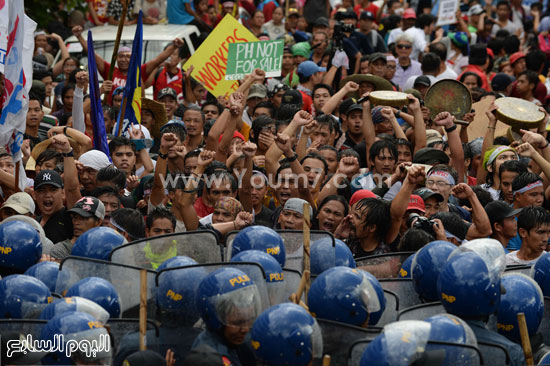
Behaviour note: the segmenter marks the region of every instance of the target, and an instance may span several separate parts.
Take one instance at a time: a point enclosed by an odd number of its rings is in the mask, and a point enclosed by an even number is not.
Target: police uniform
[[[205,345],[210,348],[215,352],[226,358],[230,361],[232,366],[250,366],[257,365],[252,351],[249,347],[249,334],[243,343],[237,347],[233,347],[227,344],[221,336],[209,330],[204,330],[195,340],[192,346],[192,350],[200,347],[204,349]]]
[[[507,338],[495,332],[488,330],[485,323],[481,321],[473,320],[466,320],[466,323],[470,326],[474,333],[478,342],[480,341],[483,342],[491,343],[500,345],[507,349],[508,353],[510,354],[511,364],[512,366],[516,366],[525,365],[524,353],[520,345],[515,343],[511,341]]]

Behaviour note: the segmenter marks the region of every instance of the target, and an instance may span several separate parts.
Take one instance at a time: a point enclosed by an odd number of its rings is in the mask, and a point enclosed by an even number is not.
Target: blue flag
[[[126,84],[124,88],[122,104],[123,106],[126,99],[126,102],[122,132],[126,131],[130,125],[141,124],[141,108],[142,86],[142,80],[141,69],[143,34],[142,15],[142,11],[140,10],[136,27],[135,37],[133,42],[130,62],[128,70]],[[118,124],[121,122],[120,119],[121,114],[119,114],[115,134],[118,134]]]
[[[112,161],[110,155],[108,147],[104,118],[98,81],[98,76],[94,50],[92,36],[92,32],[88,30],[87,46],[88,44],[88,62],[89,84],[89,90],[91,102],[91,117],[93,132],[93,141],[94,149],[100,150],[106,154],[110,161]]]

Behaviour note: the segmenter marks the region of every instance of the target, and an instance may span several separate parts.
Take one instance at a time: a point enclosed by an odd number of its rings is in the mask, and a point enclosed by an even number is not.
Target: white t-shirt
[[[446,67],[445,71],[444,71],[435,77],[437,81],[447,79],[451,79],[456,80],[458,77],[457,73],[452,69],[448,67]]]
[[[520,251],[514,251],[507,254],[506,255],[506,264],[507,266],[512,265],[529,265],[529,266],[533,265],[537,261],[538,257],[532,260],[522,260],[517,257],[517,253]],[[544,253],[542,251],[541,255]]]
[[[402,85],[402,90],[412,89],[414,88],[414,84],[415,80],[421,75],[414,75],[416,76],[411,76],[405,83],[403,87]],[[432,86],[438,79],[435,77],[431,75],[425,75],[423,76],[427,76],[430,80]]]

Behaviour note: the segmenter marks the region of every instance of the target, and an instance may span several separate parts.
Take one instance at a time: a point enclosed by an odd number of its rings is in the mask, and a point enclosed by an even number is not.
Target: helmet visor
[[[214,301],[218,318],[223,325],[244,328],[250,328],[257,317],[260,315],[262,307],[262,302],[256,285],[251,285],[222,295],[213,297],[210,301]]]

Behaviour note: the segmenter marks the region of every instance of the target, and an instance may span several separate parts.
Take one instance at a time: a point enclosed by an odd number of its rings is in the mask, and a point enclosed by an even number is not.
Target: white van
[[[142,64],[152,59],[162,52],[165,46],[170,43],[177,37],[183,39],[192,55],[195,51],[195,47],[193,41],[200,33],[197,27],[193,25],[161,24],[155,25],[143,25],[143,35]],[[96,53],[109,62],[111,61],[115,41],[117,33],[118,26],[112,25],[105,25],[92,28],[92,35],[94,42],[94,49]],[[69,53],[81,60],[82,64],[87,65],[87,55],[82,53],[82,47],[74,35],[65,40]],[[125,46],[131,47],[134,39],[136,29],[136,25],[124,26],[120,42],[120,47]],[[86,40],[89,32],[85,30],[82,35]]]

